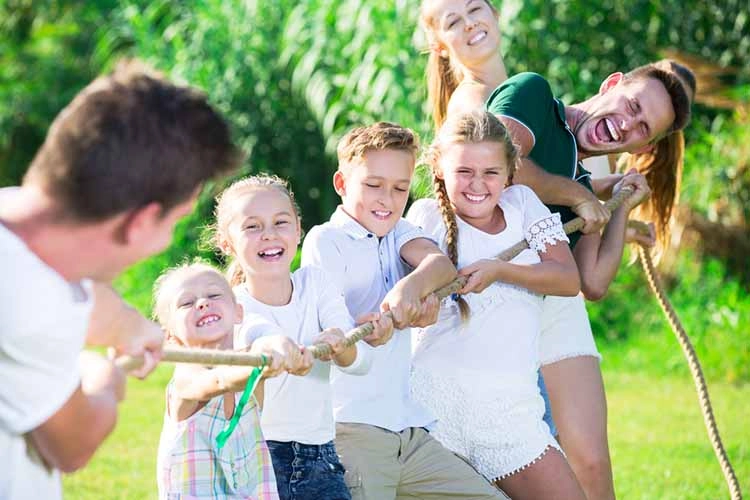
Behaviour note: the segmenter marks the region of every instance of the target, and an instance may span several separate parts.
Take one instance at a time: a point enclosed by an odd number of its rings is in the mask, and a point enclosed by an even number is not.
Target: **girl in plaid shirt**
[[[221,498],[266,500],[278,498],[274,473],[268,449],[261,432],[259,408],[253,395],[241,409],[238,392],[243,391],[253,368],[224,366],[212,367],[183,364],[176,367],[166,392],[166,409],[158,456],[158,477],[159,499]],[[221,349],[232,349],[234,325],[242,321],[242,307],[238,304],[225,278],[209,265],[197,263],[171,269],[160,277],[155,286],[155,314],[167,333],[168,341],[181,346]],[[300,361],[299,348],[285,336],[275,336],[258,339],[250,348],[250,352],[269,355],[269,365],[264,368],[262,378],[275,376],[284,369],[294,369]],[[236,410],[240,412],[236,426],[222,446],[217,445],[217,437],[228,424]],[[263,387],[262,383],[255,391],[256,395]]]

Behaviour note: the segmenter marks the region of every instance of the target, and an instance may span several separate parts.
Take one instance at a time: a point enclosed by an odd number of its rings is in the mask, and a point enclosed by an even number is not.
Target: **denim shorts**
[[[541,371],[538,371],[538,384],[542,398],[543,398],[545,406],[545,411],[543,419],[545,423],[549,426],[552,436],[557,437],[558,432],[555,425],[552,415],[551,405],[548,392]]]
[[[278,493],[281,500],[351,500],[351,496],[344,480],[344,468],[340,462],[334,446],[333,441],[320,445],[309,445],[296,442],[269,441],[267,443],[269,449],[276,477]]]

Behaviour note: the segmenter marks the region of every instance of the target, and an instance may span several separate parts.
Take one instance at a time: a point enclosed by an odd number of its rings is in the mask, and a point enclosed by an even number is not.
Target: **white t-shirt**
[[[366,313],[379,311],[382,300],[395,283],[411,271],[410,267],[400,256],[401,246],[416,238],[430,238],[419,228],[402,219],[388,234],[380,238],[371,233],[339,207],[327,223],[312,228],[303,243],[302,266],[314,265],[322,267],[335,281],[344,294],[349,311],[355,318]],[[409,387],[411,342],[410,330],[396,331],[389,342],[374,349],[374,360],[369,374],[365,377],[354,377],[338,372],[333,377],[334,411],[336,422],[368,424],[399,432],[408,427],[425,427],[435,420],[426,409],[412,400]]]
[[[62,498],[59,471],[47,469],[24,435],[42,424],[61,408],[80,384],[78,358],[84,343],[93,303],[90,281],[72,285],[44,263],[13,233],[0,224],[0,300],[6,305],[0,330],[0,438],[3,462],[0,472],[0,499]],[[9,193],[5,190],[0,190],[0,200]]]
[[[265,380],[264,397],[261,425],[265,438],[269,440],[319,445],[333,440],[335,436],[330,381],[332,373],[343,372],[353,375],[363,375],[369,371],[372,360],[372,348],[364,342],[358,342],[356,360],[349,367],[338,367],[329,362],[315,360],[311,372],[305,376],[295,376],[287,373]],[[261,336],[282,335],[289,337],[299,344],[311,345],[314,339],[325,328],[339,328],[345,333],[354,328],[354,323],[346,307],[343,296],[332,281],[321,268],[307,267],[296,271],[291,275],[293,290],[290,302],[282,306],[273,306],[262,303],[251,296],[243,284],[233,288],[238,301],[244,308],[245,316],[235,338],[235,348],[245,347]]]

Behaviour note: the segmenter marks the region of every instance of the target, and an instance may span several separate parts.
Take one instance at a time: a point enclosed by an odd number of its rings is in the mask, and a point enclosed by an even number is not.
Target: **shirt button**
[[[372,233],[368,233],[367,236],[368,238],[372,238],[374,235]]]
[[[389,282],[389,278],[387,276],[385,279],[386,284],[387,283]]]

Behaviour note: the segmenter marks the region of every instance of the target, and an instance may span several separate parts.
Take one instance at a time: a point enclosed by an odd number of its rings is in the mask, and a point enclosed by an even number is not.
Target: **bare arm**
[[[484,259],[463,268],[459,271],[459,275],[466,275],[470,277],[460,293],[481,292],[493,282],[498,281],[513,284],[530,290],[537,293],[564,296],[575,296],[580,290],[580,282],[577,267],[567,243],[563,241],[552,245],[548,245],[545,252],[540,253],[541,263],[530,265],[513,264],[496,259]]]
[[[401,249],[401,257],[415,269],[398,283],[411,287],[416,290],[422,299],[437,289],[451,282],[457,275],[456,268],[450,260],[435,243],[425,238],[417,238],[403,245]]]
[[[382,311],[390,311],[393,316],[393,323],[396,328],[404,328],[408,326],[412,326],[419,321],[422,310],[422,300],[434,291],[452,281],[457,275],[456,269],[448,257],[440,251],[439,247],[431,241],[424,238],[420,238],[409,241],[401,247],[401,257],[415,269],[408,275],[402,279],[388,292],[381,305]]]
[[[115,427],[117,416],[117,404],[124,396],[125,376],[112,362],[92,353],[83,352],[80,359],[81,384],[61,408],[51,417],[41,425],[30,432],[30,439],[40,454],[49,465],[64,472],[72,472],[81,468],[90,460],[96,450]]]
[[[93,287],[94,299],[94,305],[90,319],[86,339],[87,345],[98,346],[112,346],[116,348],[119,354],[125,354],[133,356],[144,356],[146,362],[143,367],[135,373],[139,376],[144,376],[152,371],[155,367],[161,354],[164,337],[162,330],[157,324],[145,318],[135,309],[128,304],[107,284],[95,282]]]
[[[632,185],[635,189],[634,194],[617,209],[613,213],[611,218],[604,230],[603,234],[595,233],[584,235],[579,241],[575,248],[574,253],[581,277],[582,290],[586,299],[594,301],[599,300],[605,296],[609,286],[616,274],[620,264],[626,239],[628,218],[630,211],[642,201],[647,198],[650,193],[646,180],[642,175],[631,173],[623,178],[620,185]]]
[[[627,220],[627,212],[620,207],[613,215],[602,234],[594,233],[583,235],[579,240],[575,248],[574,253],[581,277],[581,287],[584,295],[588,300],[595,301],[602,299],[607,293],[610,284],[614,278],[621,262],[625,240],[625,235]]]

